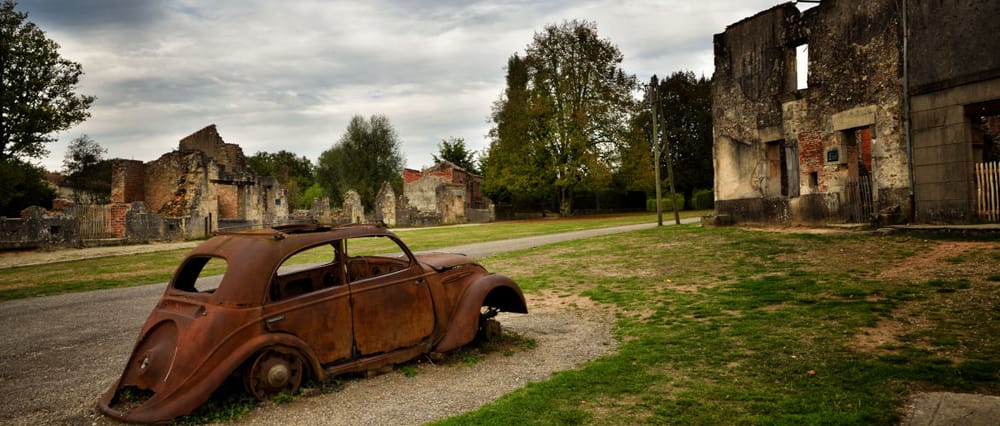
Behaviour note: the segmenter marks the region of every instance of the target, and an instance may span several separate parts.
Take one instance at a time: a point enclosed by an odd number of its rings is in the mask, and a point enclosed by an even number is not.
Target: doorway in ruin
[[[970,130],[974,168],[974,177],[976,185],[975,199],[975,206],[977,215],[980,220],[988,222],[1000,222],[1000,100],[994,100],[965,106],[965,114],[971,126]]]
[[[874,198],[872,180],[872,135],[871,126],[844,130],[846,143],[847,177],[845,188],[845,206],[849,221],[855,223],[868,223],[875,217]]]
[[[767,187],[766,194],[772,196],[780,195],[785,196],[789,196],[789,186],[787,170],[787,159],[784,147],[784,141],[773,141],[766,144],[767,173]]]

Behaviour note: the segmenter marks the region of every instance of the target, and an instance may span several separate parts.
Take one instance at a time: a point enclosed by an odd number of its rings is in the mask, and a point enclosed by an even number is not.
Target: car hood
[[[461,266],[466,265],[475,265],[478,263],[473,259],[463,254],[445,253],[428,253],[424,254],[416,255],[418,261],[431,267],[435,270],[439,272]]]

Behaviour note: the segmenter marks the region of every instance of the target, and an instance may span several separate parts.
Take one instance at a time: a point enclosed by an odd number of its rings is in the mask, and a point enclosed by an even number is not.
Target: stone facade
[[[282,222],[288,219],[289,211],[286,192],[274,178],[257,176],[249,166],[247,159],[238,145],[224,142],[214,125],[210,125],[180,140],[178,150],[163,154],[159,159],[146,163],[124,160],[117,161],[113,170],[112,201],[118,203],[144,202],[149,210],[168,218],[181,218],[184,225],[182,231],[184,238],[202,238],[221,228],[242,228]]]
[[[66,200],[56,200],[52,212],[35,206],[26,209],[20,218],[5,218],[0,225],[0,248],[19,248],[98,245],[205,238],[220,229],[241,229],[283,223],[291,219],[285,191],[274,177],[259,177],[252,171],[239,145],[224,143],[213,124],[181,140],[178,149],[147,163],[131,160],[113,160],[111,203],[102,205],[76,205]]]
[[[405,168],[403,172],[405,204],[415,209],[421,225],[434,224],[451,224],[473,222],[489,222],[495,220],[494,206],[490,200],[481,193],[483,177],[469,172],[447,161],[441,161],[435,165],[421,171]]]
[[[995,105],[1000,97],[1000,58],[989,53],[1000,44],[999,3],[985,0],[946,0],[931,2],[876,0],[865,2],[826,1],[801,13],[792,2],[780,5],[734,24],[715,36],[715,73],[712,81],[716,214],[732,216],[735,222],[764,222],[768,223],[867,222],[874,220],[965,223],[973,220],[973,141],[967,132],[976,116],[967,112],[970,105]],[[796,50],[806,45],[808,56],[806,88],[797,85]],[[910,38],[904,43],[903,12],[908,17]],[[993,108],[984,115],[1000,114]]]

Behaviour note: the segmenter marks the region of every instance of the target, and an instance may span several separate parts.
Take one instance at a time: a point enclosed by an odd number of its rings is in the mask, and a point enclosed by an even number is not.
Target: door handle
[[[276,323],[285,319],[285,315],[280,315],[278,316],[269,318],[265,320],[266,324],[270,325]]]

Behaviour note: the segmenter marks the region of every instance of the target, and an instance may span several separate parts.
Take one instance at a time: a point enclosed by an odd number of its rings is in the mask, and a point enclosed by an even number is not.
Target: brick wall
[[[144,200],[145,170],[145,166],[143,162],[135,160],[124,160],[120,159],[114,161],[112,168],[112,186],[111,201],[114,203],[126,203]]]

